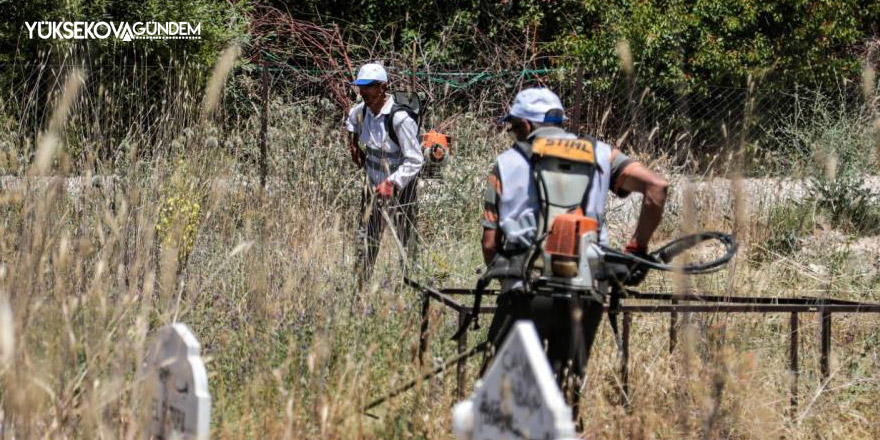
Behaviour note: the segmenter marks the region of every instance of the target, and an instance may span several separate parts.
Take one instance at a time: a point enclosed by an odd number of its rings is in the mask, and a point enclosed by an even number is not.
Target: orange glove
[[[389,180],[385,180],[376,187],[376,191],[380,198],[391,198],[394,192],[395,187],[393,183],[392,184]]]

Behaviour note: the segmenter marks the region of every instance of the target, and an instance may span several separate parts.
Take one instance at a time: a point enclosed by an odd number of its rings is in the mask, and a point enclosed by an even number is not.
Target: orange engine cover
[[[551,229],[545,243],[545,252],[552,255],[571,257],[577,257],[579,254],[578,244],[582,235],[589,232],[598,230],[598,224],[597,220],[583,215],[579,212],[573,213],[561,214],[555,217],[551,226]]]
[[[441,155],[441,157],[435,157],[436,160],[442,159],[442,155],[452,152],[452,136],[441,133],[431,129],[430,131],[422,135],[422,148],[428,147],[443,152],[441,153],[432,153],[432,155]],[[438,146],[440,148],[433,148]]]

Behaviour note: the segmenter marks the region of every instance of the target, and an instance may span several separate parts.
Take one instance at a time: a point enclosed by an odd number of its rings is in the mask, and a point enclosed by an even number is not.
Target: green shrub
[[[761,158],[759,168],[769,174],[783,175],[801,172],[808,176],[826,173],[829,162],[833,161],[836,174],[864,173],[874,171],[874,145],[870,107],[859,97],[840,91],[835,95],[826,91],[815,91],[797,95],[794,101],[794,107],[788,116],[766,134],[761,145],[753,147],[762,150],[755,155]]]
[[[757,226],[760,233],[757,239],[757,245],[752,247],[751,259],[756,262],[761,263],[780,256],[791,256],[801,250],[804,238],[810,235],[816,226],[815,220],[812,210],[802,203],[786,203],[772,207],[767,214],[766,218],[758,221]]]
[[[880,233],[880,195],[869,188],[863,186],[863,180],[859,177],[848,173],[831,180],[814,177],[808,181],[808,187],[812,198],[818,211],[830,221],[835,228],[847,233],[859,236],[868,236]]]
[[[194,245],[202,217],[202,209],[201,202],[203,198],[200,194],[196,183],[192,178],[194,174],[185,159],[180,159],[177,164],[178,168],[173,175],[160,204],[156,229],[161,246],[166,249],[176,249],[178,257],[178,265],[185,265]]]

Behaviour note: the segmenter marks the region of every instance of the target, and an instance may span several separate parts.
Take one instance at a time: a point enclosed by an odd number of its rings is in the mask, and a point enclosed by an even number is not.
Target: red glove
[[[394,195],[394,185],[391,181],[386,179],[381,182],[376,188],[376,194],[378,194],[380,198],[387,199],[391,198],[392,195]]]
[[[633,239],[626,245],[624,249],[624,253],[630,254],[647,253],[647,246],[643,247],[638,245],[635,239]]]
[[[364,167],[365,155],[364,151],[357,147],[351,145],[350,150],[351,156],[353,163],[359,168]]]
[[[389,180],[385,180],[376,187],[376,191],[380,198],[388,198],[392,197],[395,187],[393,183],[392,184]]]
[[[650,268],[638,263],[636,264],[630,265],[630,271],[626,278],[623,280],[623,284],[627,286],[636,286],[642,283],[650,269]],[[625,246],[624,251],[625,254],[629,254],[642,259],[659,263],[659,261],[653,256],[647,253],[647,246],[643,247],[638,245],[635,239],[633,239]]]

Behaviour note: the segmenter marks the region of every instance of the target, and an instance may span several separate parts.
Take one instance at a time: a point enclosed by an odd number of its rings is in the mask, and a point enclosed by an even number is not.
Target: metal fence
[[[630,378],[630,336],[634,314],[669,314],[669,353],[675,350],[681,325],[679,314],[738,314],[749,313],[772,314],[789,314],[788,351],[790,380],[789,387],[790,407],[793,413],[797,410],[799,399],[799,377],[806,371],[800,361],[803,345],[800,329],[800,315],[818,314],[820,331],[818,337],[820,350],[819,367],[822,383],[828,384],[831,373],[832,328],[832,314],[880,314],[880,304],[868,302],[838,300],[825,297],[807,297],[724,296],[697,294],[642,293],[631,289],[624,293],[622,304],[613,311],[622,316],[620,359],[619,369],[621,401],[628,406],[631,399]],[[421,359],[428,346],[430,309],[432,300],[457,314],[459,325],[466,325],[469,316],[475,312],[475,307],[453,297],[458,296],[471,296],[475,294],[473,289],[451,288],[437,289],[421,285],[411,280],[406,280],[407,284],[422,292],[421,325],[419,352]],[[467,379],[467,356],[477,351],[468,348],[468,332],[462,332],[456,341],[459,356],[456,360],[457,393],[460,398],[465,395]],[[476,312],[482,314],[495,313],[496,306],[482,306]],[[488,294],[495,295],[497,291],[489,289]],[[605,305],[606,312],[611,306]]]

